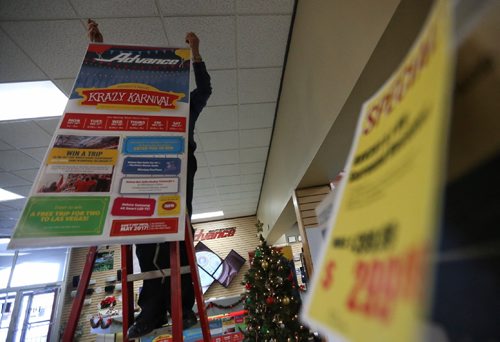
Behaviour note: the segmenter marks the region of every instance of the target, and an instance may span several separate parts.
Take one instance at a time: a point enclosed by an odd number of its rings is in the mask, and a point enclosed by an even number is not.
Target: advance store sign
[[[8,248],[24,248],[62,246],[85,246],[109,244],[124,244],[184,240],[185,197],[189,108],[190,49],[99,44],[92,43],[88,47],[78,76],[63,115],[57,128]]]

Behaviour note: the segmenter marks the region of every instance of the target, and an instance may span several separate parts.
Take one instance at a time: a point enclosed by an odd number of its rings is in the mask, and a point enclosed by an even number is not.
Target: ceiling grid
[[[0,0],[0,83],[46,80],[52,80],[66,95],[71,89],[87,44],[85,24],[88,17],[97,20],[106,42],[168,46],[185,46],[184,36],[189,30],[197,33],[201,40],[200,49],[212,79],[213,93],[197,124],[196,131],[198,170],[196,175],[193,208],[194,213],[223,209],[226,218],[255,215],[267,156],[293,5],[293,0],[214,0],[208,1],[178,0],[66,0],[16,1]],[[0,121],[0,187],[27,196],[59,119],[55,117],[18,121]],[[26,200],[0,201],[0,236],[9,236]]]

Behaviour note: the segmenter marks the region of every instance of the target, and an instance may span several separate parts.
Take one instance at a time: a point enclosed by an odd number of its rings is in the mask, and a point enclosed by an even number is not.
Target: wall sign
[[[228,228],[224,228],[212,230],[206,232],[205,233],[203,229],[198,229],[195,231],[194,238],[194,242],[199,241],[216,239],[235,236],[236,231],[236,227],[230,227]]]

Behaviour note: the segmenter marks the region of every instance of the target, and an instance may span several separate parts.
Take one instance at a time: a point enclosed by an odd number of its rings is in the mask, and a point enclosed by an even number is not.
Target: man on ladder
[[[192,215],[192,206],[194,179],[197,168],[197,163],[194,153],[196,149],[196,143],[194,139],[194,129],[197,118],[207,103],[212,91],[210,78],[205,65],[199,52],[199,38],[192,32],[188,32],[185,39],[192,51],[192,64],[197,88],[190,93],[190,106],[188,140],[188,155],[186,201],[187,214]],[[167,323],[167,312],[171,311],[170,298],[170,280],[163,278],[143,280],[143,286],[139,296],[138,304],[141,308],[141,312],[128,331],[128,339],[138,338],[145,335]],[[152,270],[169,268],[170,262],[169,243],[164,243],[136,245],[136,252],[142,272],[152,271]],[[198,322],[192,309],[195,301],[194,290],[190,273],[181,275],[183,318],[183,326],[185,330]],[[94,42],[102,42],[103,38],[95,21],[88,19],[88,32],[90,40]],[[180,260],[182,266],[188,265],[185,241],[180,241]],[[191,226],[193,234],[195,229]]]

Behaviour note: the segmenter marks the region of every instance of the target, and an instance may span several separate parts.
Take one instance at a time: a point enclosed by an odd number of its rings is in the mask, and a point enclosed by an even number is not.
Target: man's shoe
[[[186,310],[188,311],[183,312],[183,329],[185,330],[197,324],[197,317],[195,313],[191,310]]]
[[[129,339],[133,339],[141,337],[149,334],[154,330],[159,328],[166,323],[164,316],[159,316],[150,320],[139,317],[138,316],[133,325],[129,327],[127,334]]]

